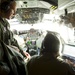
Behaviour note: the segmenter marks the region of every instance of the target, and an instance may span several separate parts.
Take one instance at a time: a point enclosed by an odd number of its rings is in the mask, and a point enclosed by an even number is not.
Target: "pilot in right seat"
[[[57,57],[61,56],[59,54],[60,42],[58,38],[55,34],[51,33],[47,33],[47,34],[44,39],[42,43],[40,55],[38,56],[39,55],[35,56],[34,56],[28,61],[27,66],[27,74],[30,75],[75,75],[75,71],[72,69],[71,65],[70,65],[62,60],[61,60]]]

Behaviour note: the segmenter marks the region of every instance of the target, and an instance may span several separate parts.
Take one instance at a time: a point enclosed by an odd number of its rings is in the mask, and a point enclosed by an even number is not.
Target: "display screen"
[[[31,43],[32,45],[36,45],[36,41],[32,40]]]
[[[64,54],[62,55],[66,55],[70,56],[75,57],[75,46],[73,45],[66,44],[65,46],[64,44],[64,48],[62,53]]]

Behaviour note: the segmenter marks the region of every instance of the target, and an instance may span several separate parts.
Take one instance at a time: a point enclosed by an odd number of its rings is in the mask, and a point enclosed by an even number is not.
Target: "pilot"
[[[2,40],[5,44],[10,45],[12,45],[18,47],[20,49],[20,53],[24,56],[28,55],[30,54],[25,54],[25,52],[23,52],[23,51],[18,44],[16,40],[16,39],[13,38],[13,34],[11,30],[10,29],[10,25],[7,20],[8,19],[9,20],[13,18],[15,16],[16,12],[16,1],[14,0],[0,0],[0,40]]]
[[[56,35],[53,33],[47,33],[42,43],[40,55],[38,56],[34,56],[28,61],[27,66],[27,74],[30,75],[75,75],[75,72],[69,64],[58,58],[60,55],[59,54],[60,46],[60,42],[57,36],[58,35]]]
[[[10,31],[10,26],[8,22],[6,19],[11,19],[15,14],[16,13],[16,2],[12,0],[9,1],[9,0],[1,0],[1,2],[0,2],[0,34],[1,35],[0,38],[3,41],[7,44],[9,45],[11,41],[10,40],[11,40],[11,36],[12,36],[11,31]],[[11,35],[10,34],[11,34]]]
[[[26,52],[23,52],[23,50],[21,50],[16,40],[14,39],[13,38],[13,34],[10,29],[10,26],[7,20],[8,18],[9,20],[15,16],[16,10],[16,1],[14,0],[0,0],[0,75],[21,75],[22,74],[23,75],[22,73],[25,72],[25,68],[23,67],[26,66],[22,64],[26,62],[24,62],[22,61],[17,63],[17,61],[20,61],[18,60],[14,60],[18,58],[17,56],[19,56],[20,60],[22,59],[23,61],[22,57],[24,56],[27,57],[30,55]],[[12,50],[13,55],[12,53],[12,57],[13,56],[11,59],[10,57],[11,53],[9,53],[9,49],[10,51]],[[11,49],[9,48],[7,47],[10,47],[13,46]],[[14,64],[12,63],[14,62],[16,61],[16,63]],[[14,54],[16,58],[13,58],[14,56]],[[9,59],[4,59],[7,57]],[[10,74],[12,72],[15,74]],[[19,73],[17,72],[21,73],[21,74],[17,74]],[[12,71],[9,70],[12,69]],[[22,70],[23,71],[20,70],[21,68]],[[27,75],[25,73],[24,75]],[[5,64],[8,63],[10,64]],[[18,68],[16,67],[17,66],[18,66]],[[8,68],[11,67],[10,69]],[[10,61],[7,61],[8,60]],[[18,64],[16,65],[15,64]],[[18,70],[19,69],[19,72]]]

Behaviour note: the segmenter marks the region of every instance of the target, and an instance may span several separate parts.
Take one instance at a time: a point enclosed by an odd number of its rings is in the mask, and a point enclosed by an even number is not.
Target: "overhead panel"
[[[17,5],[17,8],[28,8],[29,6],[29,8],[37,6],[38,1],[37,0],[33,1],[33,0],[32,1],[26,0],[24,1],[16,1]]]
[[[33,24],[39,22],[41,22],[43,18],[44,14],[49,14],[50,12],[50,8],[52,5],[47,2],[40,0],[18,0],[16,1],[17,5],[17,12],[15,13],[17,13],[15,17],[19,19],[20,16],[20,21],[23,23],[28,23],[31,24],[29,23]]]
[[[36,0],[21,0],[23,1],[18,0],[16,1],[17,5],[17,8],[30,8],[37,7],[46,8],[50,8],[51,4],[50,4],[47,2],[40,0],[42,1]]]

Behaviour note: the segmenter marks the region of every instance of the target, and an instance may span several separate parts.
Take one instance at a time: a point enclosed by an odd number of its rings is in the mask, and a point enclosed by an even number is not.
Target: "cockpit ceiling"
[[[24,7],[28,8],[37,7],[45,8],[49,8],[53,5],[54,6],[58,6],[58,0],[16,0],[17,4],[17,7],[20,8],[26,8]]]
[[[45,1],[55,6],[58,6],[58,0],[42,0]]]
[[[18,1],[36,1],[34,2],[39,1],[44,1],[49,3],[55,6],[58,6],[58,0],[15,0]]]
[[[24,1],[25,0],[22,1],[16,1],[17,3],[17,8],[31,8],[35,7],[46,8],[50,8],[51,6],[52,5],[44,1],[37,1],[39,0],[33,1],[34,0],[30,1],[27,0],[26,2],[26,0]]]

